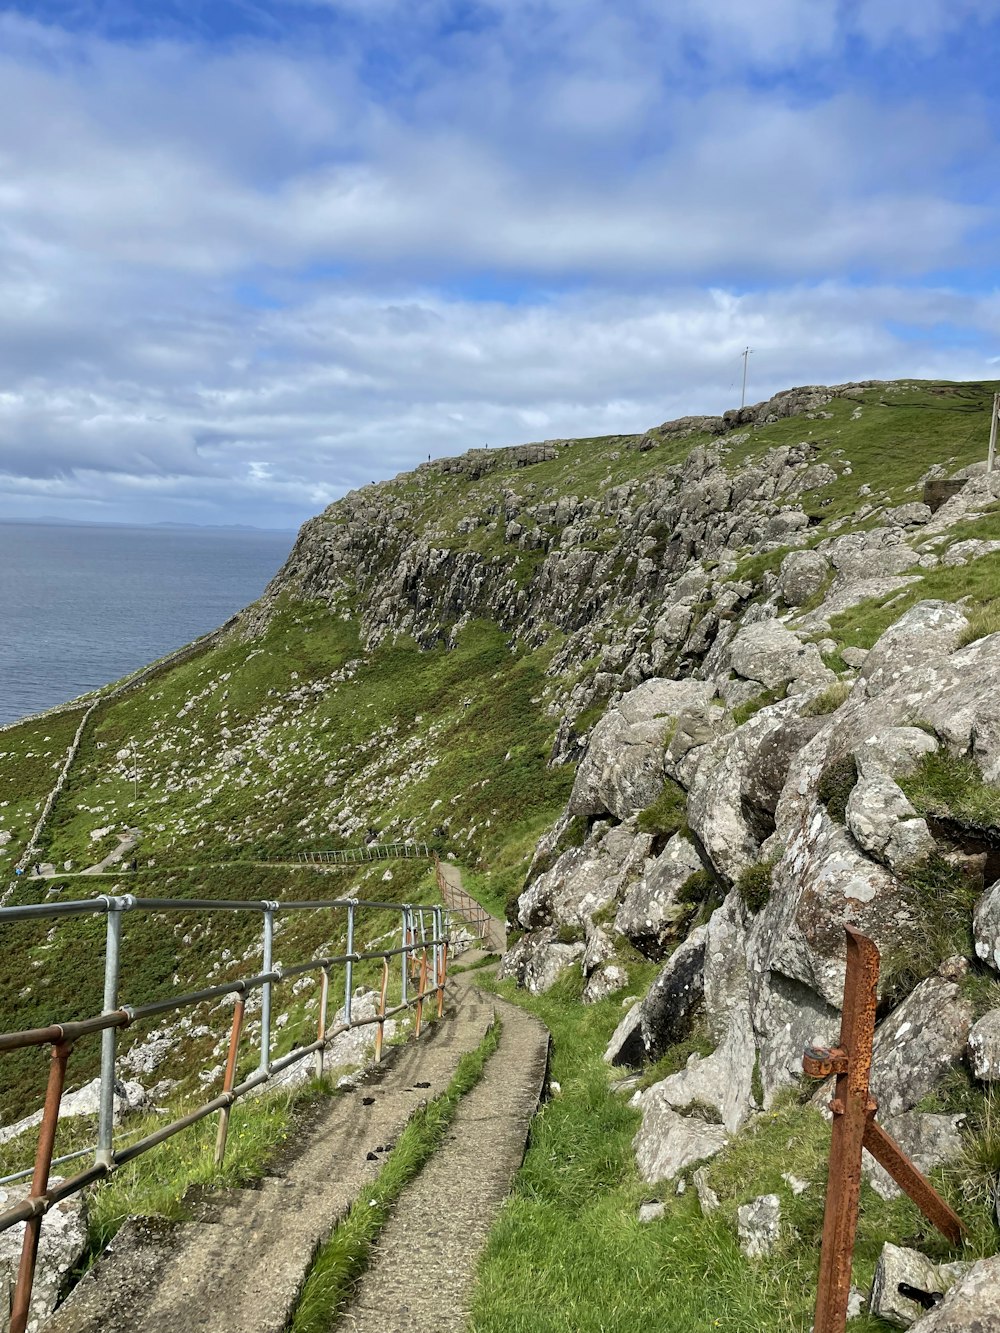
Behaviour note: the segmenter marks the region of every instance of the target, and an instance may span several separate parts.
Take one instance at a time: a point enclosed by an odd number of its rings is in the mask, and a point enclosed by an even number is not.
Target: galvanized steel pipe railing
[[[350,1029],[376,1025],[375,1058],[381,1060],[385,1020],[412,1007],[415,1012],[415,1037],[421,1034],[424,998],[437,997],[437,1015],[443,1014],[451,913],[439,907],[427,909],[433,921],[428,933],[423,907],[346,898],[310,902],[257,900],[167,899],[104,895],[96,898],[0,908],[0,922],[97,914],[106,915],[103,1011],[89,1018],[0,1034],[0,1052],[50,1045],[53,1052],[33,1168],[6,1178],[1,1184],[32,1174],[29,1198],[0,1213],[0,1234],[21,1222],[26,1225],[9,1326],[10,1333],[25,1333],[42,1221],[50,1207],[216,1112],[220,1112],[214,1159],[221,1166],[226,1148],[231,1108],[237,1100],[295,1063],[313,1056],[318,1077],[323,1073],[325,1051],[337,1036]],[[218,1096],[142,1138],[116,1148],[114,1141],[114,1102],[118,1030],[157,1015],[183,1009],[230,995],[235,998],[222,1091]],[[143,1004],[120,1005],[123,913],[127,912],[216,911],[262,915],[261,970],[258,974]],[[57,1158],[53,1156],[69,1057],[77,1040],[98,1033],[102,1038],[97,1142],[93,1165],[53,1187],[49,1182],[52,1166],[87,1155],[88,1148]],[[332,910],[346,911],[345,953],[282,966],[274,964],[275,921],[278,914]],[[316,1040],[272,1060],[271,1023],[273,986],[311,972],[319,973],[319,1009]],[[400,913],[400,945],[389,950],[356,950],[357,913],[363,909]],[[256,1071],[238,1084],[236,1078],[247,996],[257,990],[261,997],[260,1053]],[[354,964],[370,960],[383,962],[376,1016],[367,1018],[352,1017]],[[331,967],[344,967],[344,1021],[331,1028],[328,1024]],[[399,958],[401,1002],[387,1009],[390,967]]]

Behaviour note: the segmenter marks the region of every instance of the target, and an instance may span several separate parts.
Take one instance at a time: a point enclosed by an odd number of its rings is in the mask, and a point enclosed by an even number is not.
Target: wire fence
[[[375,1059],[381,1059],[385,1021],[413,1007],[416,1037],[420,1036],[425,999],[436,999],[438,1017],[443,1013],[450,934],[449,913],[443,908],[361,900],[351,898],[309,902],[243,901],[149,898],[104,895],[98,898],[0,908],[0,927],[12,921],[106,915],[102,1013],[82,1019],[0,1034],[0,1053],[51,1046],[49,1073],[33,1168],[6,1178],[7,1182],[31,1174],[29,1197],[0,1213],[0,1234],[21,1223],[26,1225],[9,1326],[10,1333],[26,1333],[42,1219],[53,1206],[209,1116],[219,1113],[214,1161],[223,1162],[232,1105],[283,1071],[311,1056],[317,1077],[323,1075],[325,1051],[336,1037],[349,1030],[375,1025]],[[131,1142],[115,1142],[114,1107],[119,1031],[152,1018],[232,996],[234,1005],[221,1093],[164,1126]],[[184,994],[137,1004],[119,1004],[122,957],[122,920],[125,913],[193,912],[258,913],[262,919],[262,970]],[[99,1033],[101,1041],[97,1145],[55,1158],[54,1151],[69,1058],[76,1042]],[[343,953],[311,958],[289,965],[273,964],[275,922],[280,913],[345,912],[346,942]],[[312,973],[318,974],[318,1015],[315,1040],[272,1059],[272,1006],[274,987]],[[354,944],[360,912],[367,910],[399,912],[398,947],[358,951]],[[355,964],[381,960],[382,978],[376,1015],[352,1016]],[[248,997],[260,993],[260,1034],[256,1070],[237,1083],[237,1072]],[[343,967],[343,1022],[328,1025],[332,969]],[[49,1185],[51,1167],[94,1153],[92,1164],[68,1179]],[[392,965],[398,966],[400,1002],[387,1007]]]
[[[431,859],[434,854],[426,843],[380,843],[360,847],[336,849],[324,851],[304,851],[297,854],[297,861],[304,864],[356,864],[381,860],[398,859]]]

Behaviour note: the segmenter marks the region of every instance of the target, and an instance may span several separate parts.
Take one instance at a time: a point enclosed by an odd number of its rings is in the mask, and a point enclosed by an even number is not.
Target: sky
[[[0,0],[0,518],[54,516],[100,521],[233,523],[292,528],[351,488],[471,447],[640,430],[676,416],[739,405],[743,347],[750,346],[748,402],[793,385],[888,377],[1000,378],[1000,5],[991,0],[360,0]]]

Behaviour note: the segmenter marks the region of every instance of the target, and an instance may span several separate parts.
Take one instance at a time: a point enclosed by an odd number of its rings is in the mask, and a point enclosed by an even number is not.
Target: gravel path
[[[516,1007],[497,999],[494,1003],[503,1025],[499,1047],[488,1063],[481,1081],[461,1102],[446,1142],[402,1194],[392,1218],[383,1231],[356,1298],[335,1326],[342,1333],[458,1333],[465,1329],[478,1260],[490,1228],[522,1160],[530,1123],[542,1090],[548,1058],[548,1033],[541,1023]]]
[[[198,1209],[198,1220],[174,1226],[141,1219],[128,1222],[89,1276],[85,1277],[46,1327],[46,1333],[282,1333],[317,1248],[348,1209],[362,1187],[376,1176],[386,1153],[418,1106],[446,1091],[462,1053],[477,1048],[493,1019],[494,1005],[460,975],[450,991],[449,1011],[444,1020],[431,1025],[419,1041],[389,1050],[386,1062],[353,1092],[333,1099],[307,1131],[297,1135],[287,1159],[256,1187],[212,1194]]]

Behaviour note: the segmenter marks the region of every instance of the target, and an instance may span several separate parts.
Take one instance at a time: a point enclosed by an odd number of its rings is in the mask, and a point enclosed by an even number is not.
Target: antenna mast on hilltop
[[[743,365],[742,392],[741,393],[741,410],[745,406],[746,388],[748,360],[750,354],[752,354],[752,349],[747,347],[742,355]]]

